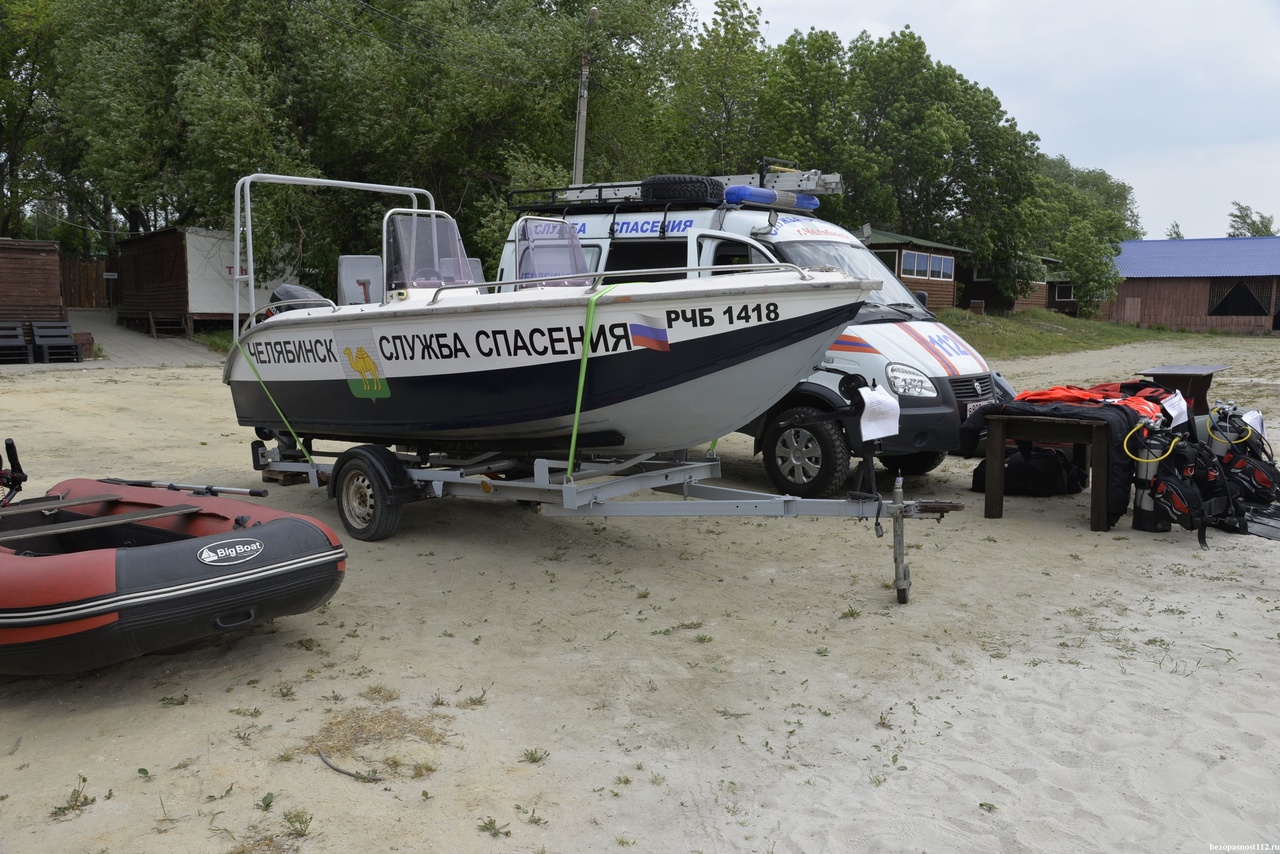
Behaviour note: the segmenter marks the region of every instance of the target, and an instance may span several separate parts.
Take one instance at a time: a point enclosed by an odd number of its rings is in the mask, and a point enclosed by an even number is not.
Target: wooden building
[[[1123,278],[1112,307],[1111,320],[1121,323],[1191,332],[1217,331],[1240,334],[1269,334],[1280,327],[1280,237],[1243,237],[1175,240],[1125,241],[1115,264]]]
[[[231,323],[233,311],[233,244],[227,232],[198,228],[173,227],[127,239],[120,243],[117,304],[119,322],[147,332],[153,335],[190,335],[201,325],[225,325]],[[248,306],[247,293],[242,291],[241,312]]]
[[[61,291],[61,267],[57,243],[52,241],[0,239],[0,321],[20,322],[39,321],[66,321],[68,317]]]
[[[1045,274],[1038,280],[1027,283],[1026,292],[1015,299],[1004,294],[996,287],[990,270],[970,264],[962,265],[958,272],[958,306],[981,312],[1004,315],[1014,312],[1038,308],[1046,308],[1073,313],[1074,305],[1067,292],[1052,285],[1053,274],[1049,272],[1060,264],[1060,260],[1044,256],[1032,256],[1034,260],[1039,262]]]
[[[957,306],[956,272],[957,259],[971,255],[971,250],[864,226],[860,236],[863,242],[903,283],[912,293],[923,292],[928,296],[928,308],[935,311]]]

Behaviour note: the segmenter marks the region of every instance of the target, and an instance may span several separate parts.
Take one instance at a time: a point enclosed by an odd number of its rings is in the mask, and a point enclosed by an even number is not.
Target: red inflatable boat
[[[331,529],[315,519],[221,496],[230,492],[265,494],[257,491],[83,479],[66,480],[41,497],[9,503],[25,479],[10,440],[6,443],[11,469],[0,470],[0,485],[9,490],[0,503],[0,675],[74,674],[273,618],[307,612],[329,600],[343,581],[347,553]]]

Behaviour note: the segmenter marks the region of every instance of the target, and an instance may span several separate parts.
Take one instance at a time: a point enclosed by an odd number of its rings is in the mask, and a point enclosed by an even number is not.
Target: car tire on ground
[[[829,498],[838,492],[849,476],[850,456],[844,433],[834,421],[828,420],[796,426],[791,425],[791,421],[823,414],[821,410],[806,405],[785,410],[771,419],[763,435],[763,453],[766,472],[776,491],[802,498]]]

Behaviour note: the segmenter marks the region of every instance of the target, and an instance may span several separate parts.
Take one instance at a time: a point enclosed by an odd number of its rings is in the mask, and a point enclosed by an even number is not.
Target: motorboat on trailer
[[[520,263],[514,282],[485,284],[468,258],[453,218],[420,202],[422,189],[256,174],[240,180],[236,200],[236,250],[250,302],[237,338],[224,370],[239,423],[286,445],[318,439],[390,445],[426,452],[502,452],[561,457],[575,452],[636,454],[682,451],[732,432],[757,416],[823,360],[823,355],[878,283],[827,270],[807,270],[779,263],[715,269],[720,275],[696,277],[687,269],[590,274],[573,228],[562,220],[532,217],[521,223]],[[250,188],[256,183],[308,184],[406,195],[414,205],[384,214],[381,256],[346,256],[340,264],[336,301],[296,286],[278,289],[270,303],[256,307]]]
[[[0,473],[0,602],[0,674],[25,676],[78,673],[250,626],[262,620],[305,613],[329,601],[343,582],[347,553],[332,530],[315,519],[265,507],[224,495],[263,491],[110,480],[73,479],[60,482],[40,497],[12,502],[26,480],[12,440],[5,441],[10,467]]]

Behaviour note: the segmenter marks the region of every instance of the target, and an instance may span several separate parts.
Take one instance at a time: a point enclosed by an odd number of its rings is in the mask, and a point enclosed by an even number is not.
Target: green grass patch
[[[1008,316],[982,315],[959,309],[944,309],[938,312],[939,319],[976,348],[988,361],[1029,356],[1045,355],[1101,349],[1137,342],[1200,339],[1199,335],[1133,327],[1108,321],[1084,320],[1041,309],[1020,311]]]

